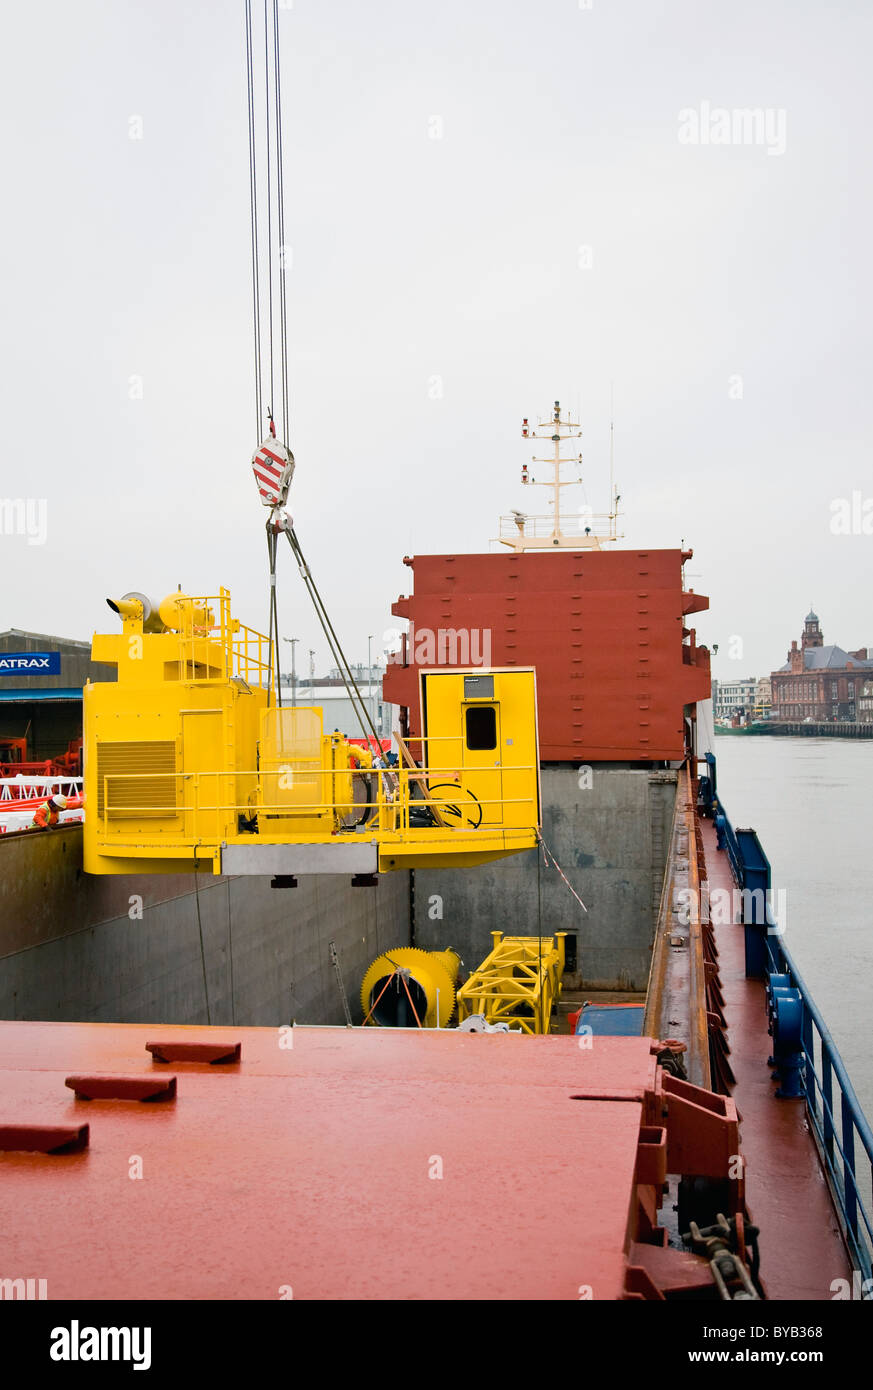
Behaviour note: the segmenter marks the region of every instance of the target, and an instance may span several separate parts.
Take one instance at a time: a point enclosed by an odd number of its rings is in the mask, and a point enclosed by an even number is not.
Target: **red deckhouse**
[[[558,401],[553,416],[541,423],[539,434],[524,421],[523,438],[550,440],[555,456],[533,461],[550,464],[550,474],[540,482],[552,492],[552,511],[545,518],[514,512],[502,521],[499,539],[512,553],[418,556],[404,560],[414,571],[414,593],[391,606],[394,615],[410,620],[410,627],[382,682],[385,699],[404,708],[409,734],[418,735],[418,667],[479,663],[536,667],[540,747],[542,761],[652,761],[681,759],[685,754],[694,704],[711,696],[709,649],[696,646],[694,630],[684,624],[689,614],[709,608],[709,599],[684,588],[683,567],[690,550],[604,551],[600,542],[614,540],[619,495],[612,487],[609,535],[594,535],[594,515],[582,508],[577,516],[561,514],[561,489],[578,484],[578,477],[563,479],[560,466],[580,462],[560,455],[561,442],[579,432],[577,424],[561,417]],[[524,465],[522,483],[537,484]]]
[[[408,710],[408,733],[418,736],[418,665],[462,665],[466,656],[497,666],[535,666],[537,674],[540,750],[543,761],[675,760],[684,757],[687,736],[682,711],[710,695],[709,649],[696,646],[694,630],[685,626],[686,615],[708,608],[708,599],[682,587],[682,567],[690,551],[606,551],[563,549],[553,553],[442,555],[406,558],[415,575],[415,592],[392,605],[394,615],[411,620],[411,629],[384,675],[384,698]]]

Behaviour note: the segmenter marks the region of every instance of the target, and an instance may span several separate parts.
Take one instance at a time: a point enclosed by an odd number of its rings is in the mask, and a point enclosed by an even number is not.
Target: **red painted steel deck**
[[[832,1296],[830,1283],[837,1278],[851,1279],[851,1267],[807,1120],[803,1100],[778,1100],[767,1059],[771,1051],[763,982],[745,978],[743,926],[724,924],[715,926],[732,1068],[738,1082],[731,1092],[741,1117],[741,1142],[746,1161],[746,1197],[752,1220],[760,1227],[761,1273],[769,1299],[829,1300]],[[735,888],[726,851],[717,850],[715,828],[709,820],[701,821],[710,892],[717,888],[731,892]]]
[[[620,1298],[643,1095],[656,1075],[648,1038],[599,1039],[596,1048],[580,1049],[575,1038],[297,1027],[291,1051],[280,1048],[278,1030],[49,1023],[0,1023],[0,1123],[90,1123],[90,1147],[73,1155],[0,1152],[0,1228],[3,1232],[1,1277],[47,1278],[49,1299],[278,1299],[283,1285],[301,1299],[577,1299],[583,1284],[601,1301]],[[64,1078],[95,1073],[175,1077],[179,1085],[174,1103],[76,1099]],[[229,1066],[152,1060],[145,1043],[168,1040],[241,1042],[242,1060]],[[128,1176],[136,1155],[142,1159],[142,1179]],[[611,1099],[571,1099],[581,1090]]]

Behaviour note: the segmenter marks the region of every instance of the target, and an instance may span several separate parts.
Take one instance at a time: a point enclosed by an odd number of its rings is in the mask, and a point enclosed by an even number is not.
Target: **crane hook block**
[[[293,455],[279,439],[268,436],[259,446],[252,458],[252,467],[262,503],[271,508],[284,505],[294,472],[295,462]]]

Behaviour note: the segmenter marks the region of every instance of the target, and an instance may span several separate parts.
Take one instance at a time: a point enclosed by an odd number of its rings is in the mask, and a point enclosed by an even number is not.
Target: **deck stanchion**
[[[845,1214],[847,1225],[853,1237],[857,1240],[858,1234],[857,1207],[857,1190],[855,1172],[854,1119],[851,1106],[845,1094],[841,1094],[841,1121],[842,1129],[843,1175]]]
[[[823,1143],[829,1160],[833,1164],[834,1154],[833,1098],[833,1077],[830,1053],[827,1045],[822,1043],[822,1085],[823,1107],[822,1117],[823,1129]]]

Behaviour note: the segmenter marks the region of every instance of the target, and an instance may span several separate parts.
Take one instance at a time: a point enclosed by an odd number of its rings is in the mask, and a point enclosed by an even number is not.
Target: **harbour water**
[[[870,1025],[873,993],[873,741],[806,738],[722,736],[714,739],[719,795],[734,826],[755,828],[771,864],[774,896],[782,889],[785,906],[786,943],[830,1028],[868,1118],[873,1122],[873,1054]]]

